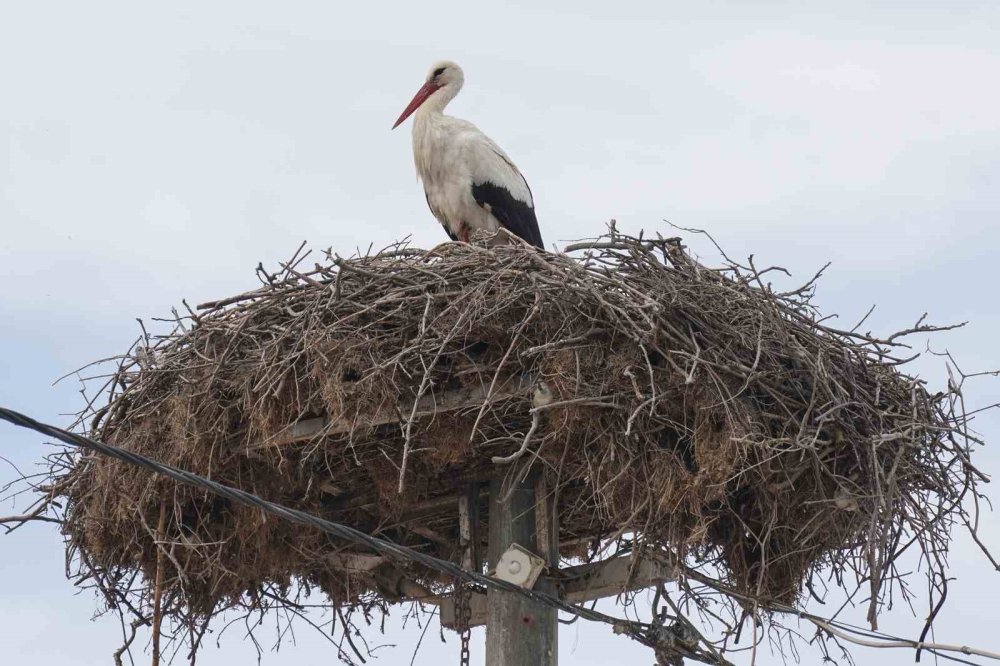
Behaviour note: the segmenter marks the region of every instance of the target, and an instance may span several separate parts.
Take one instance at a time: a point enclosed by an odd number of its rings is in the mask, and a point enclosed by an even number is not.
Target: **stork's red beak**
[[[435,92],[442,86],[429,81],[421,87],[396,121],[392,128],[393,130],[403,122]]]

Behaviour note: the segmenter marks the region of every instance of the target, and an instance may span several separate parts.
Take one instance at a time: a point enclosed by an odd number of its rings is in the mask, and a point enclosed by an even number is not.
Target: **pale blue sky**
[[[257,261],[274,266],[304,240],[348,254],[355,246],[384,245],[410,234],[421,247],[444,240],[414,178],[408,129],[388,130],[434,60],[452,58],[464,67],[468,83],[449,111],[476,122],[511,154],[533,186],[542,233],[549,244],[599,233],[611,217],[627,230],[666,230],[663,220],[709,230],[733,256],[781,264],[803,279],[828,260],[834,262],[817,295],[822,308],[852,322],[877,303],[871,324],[879,332],[905,326],[927,310],[934,321],[971,320],[969,327],[938,338],[970,369],[1000,367],[997,265],[1000,255],[1000,4],[985,2],[611,2],[487,3],[428,1],[409,3],[257,2],[8,2],[0,6],[0,403],[58,423],[81,405],[76,385],[51,381],[88,361],[123,351],[136,334],[135,318],[163,315],[183,297],[195,303],[251,287]],[[0,541],[0,653],[5,663],[70,666],[107,662],[119,639],[116,622],[89,619],[97,604],[89,592],[78,596],[63,577],[61,540],[53,526],[32,525]],[[935,639],[998,649],[1000,578],[963,538],[951,556],[955,581]],[[561,664],[650,663],[649,654],[603,628],[577,624],[562,630]],[[299,645],[264,655],[264,665],[331,663],[335,656],[303,627]],[[0,453],[26,470],[47,451],[38,437],[0,425]],[[210,641],[199,663],[245,663],[253,653],[234,631],[218,650]],[[393,629],[377,664],[407,663],[420,631]],[[883,622],[884,629],[911,636],[919,632],[924,606],[913,617],[902,603]],[[439,644],[434,626],[416,663],[457,660],[457,643]],[[911,664],[913,654],[857,649],[857,663]],[[997,382],[969,386],[973,406],[1000,400]],[[984,436],[1000,440],[1000,419],[993,414],[977,422]],[[985,519],[985,541],[1000,551],[1000,520]],[[933,383],[942,383],[941,365],[932,361],[914,368]],[[984,450],[978,460],[986,472],[1000,472],[1000,454]],[[691,246],[711,259],[711,247],[692,237]]]

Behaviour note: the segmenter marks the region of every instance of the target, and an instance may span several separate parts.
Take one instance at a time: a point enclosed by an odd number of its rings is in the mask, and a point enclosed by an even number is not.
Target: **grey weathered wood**
[[[470,501],[469,493],[459,497],[459,537],[460,541],[459,545],[462,553],[462,568],[466,570],[472,570],[473,566],[472,555],[472,525]]]
[[[327,557],[329,563],[333,568],[344,571],[362,573],[372,571],[378,567],[385,561],[384,557],[377,555],[354,553],[333,553]]]
[[[481,572],[481,562],[479,550],[479,528],[481,484],[474,482],[468,484],[465,494],[459,497],[458,503],[460,547],[461,551],[461,565],[465,570]]]
[[[411,521],[404,524],[403,527],[409,531],[421,536],[429,541],[436,543],[447,548],[454,547],[453,539],[448,538],[437,532],[423,525]]]
[[[677,573],[675,568],[647,559],[636,561],[627,555],[600,562],[566,569],[560,573],[571,576],[563,586],[565,591],[562,597],[568,602],[579,603],[612,596],[616,596],[625,592],[653,586],[676,578]]]
[[[469,550],[471,569],[482,573],[483,552],[481,546],[481,531],[480,524],[481,508],[483,500],[488,501],[488,486],[478,482],[473,482],[468,485],[466,493],[468,500],[471,519],[470,526],[470,545]],[[487,494],[484,498],[483,494],[484,490]]]
[[[543,475],[539,474],[535,482],[535,501],[536,545],[539,553],[547,562],[551,570],[544,573],[549,573],[557,567],[559,560],[557,515],[552,497],[549,492],[548,487]]]
[[[488,593],[486,647],[485,662],[491,666],[555,666],[557,662],[557,611],[533,602],[519,595],[490,589]],[[490,491],[488,556],[491,568],[495,568],[503,552],[513,543],[518,543],[549,560],[550,565],[554,564],[549,557],[553,549],[551,543],[541,544],[536,543],[536,479],[530,478],[509,488],[499,479],[491,481]],[[554,588],[550,579],[538,582],[536,589],[552,592]]]
[[[656,585],[676,578],[676,569],[657,562],[644,559],[637,561],[627,555],[608,560],[560,569],[558,574],[560,598],[571,603],[582,603]],[[470,599],[470,626],[481,626],[487,622],[487,596],[481,593],[473,593]],[[442,626],[454,629],[455,621],[453,600],[439,596],[436,601],[430,602],[440,604],[440,618]]]

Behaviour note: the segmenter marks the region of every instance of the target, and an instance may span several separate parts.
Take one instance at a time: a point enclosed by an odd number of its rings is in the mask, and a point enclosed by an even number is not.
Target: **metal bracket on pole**
[[[501,556],[496,568],[495,577],[527,589],[532,589],[546,566],[545,560],[518,544],[513,542]]]

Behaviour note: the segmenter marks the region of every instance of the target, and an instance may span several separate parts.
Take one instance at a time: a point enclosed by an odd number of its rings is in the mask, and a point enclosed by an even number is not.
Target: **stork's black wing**
[[[481,206],[488,209],[504,228],[538,248],[544,248],[534,209],[531,205],[514,197],[508,189],[490,182],[472,184],[472,193],[477,203]]]

